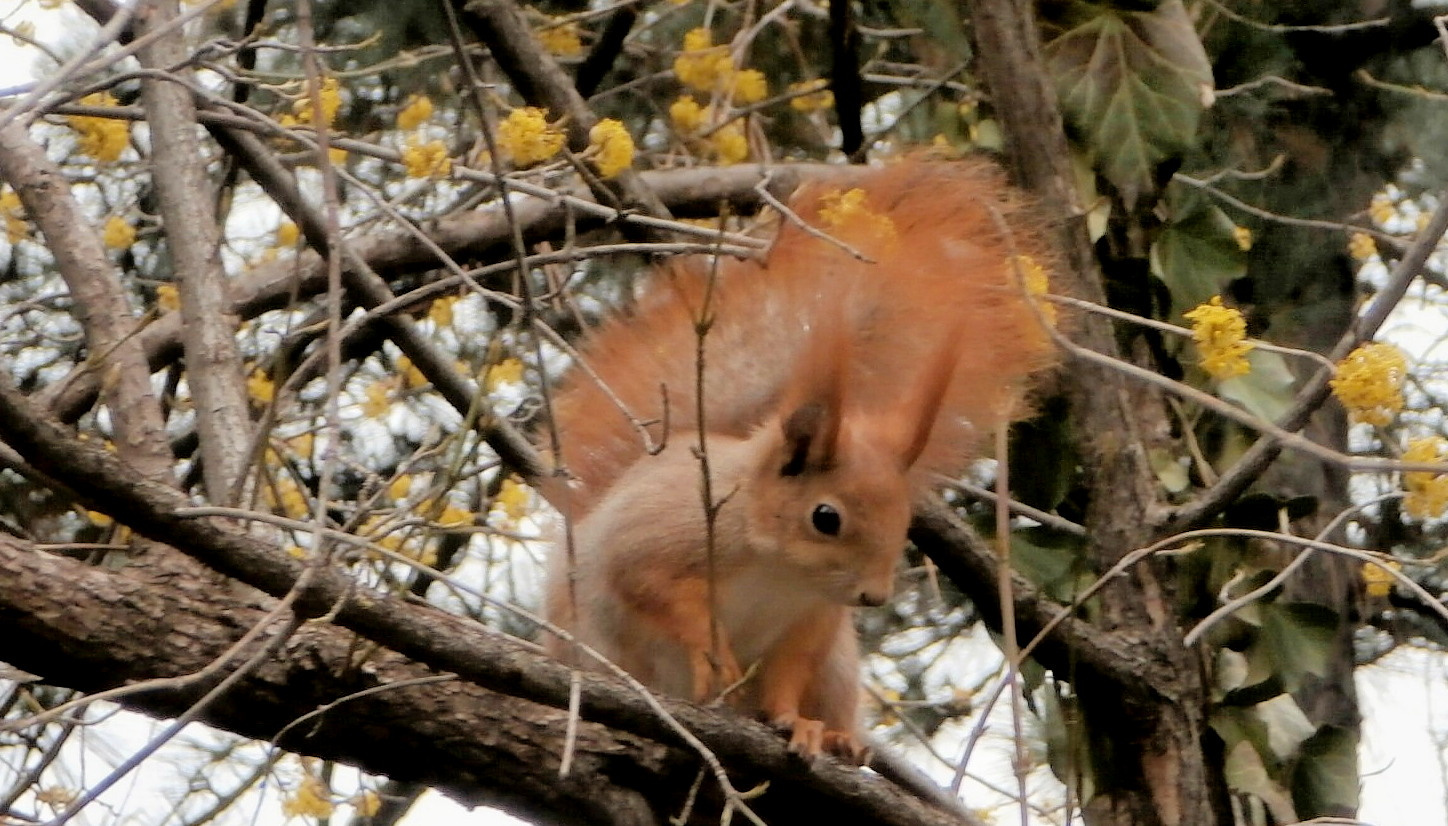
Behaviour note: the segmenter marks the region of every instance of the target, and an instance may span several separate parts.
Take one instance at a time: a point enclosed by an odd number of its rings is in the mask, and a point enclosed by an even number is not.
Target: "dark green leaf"
[[[1153,10],[1133,12],[1075,2],[1066,11],[1068,29],[1047,44],[1046,53],[1065,116],[1095,154],[1098,168],[1121,194],[1128,207],[1157,186],[1159,166],[1177,159],[1193,145],[1199,118],[1210,99],[1212,84],[1211,66],[1181,0],[1168,0]]]

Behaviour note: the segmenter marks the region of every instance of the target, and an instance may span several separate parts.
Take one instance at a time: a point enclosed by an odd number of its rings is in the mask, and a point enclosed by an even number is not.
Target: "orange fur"
[[[630,314],[602,324],[581,350],[590,371],[660,440],[667,396],[667,448],[650,456],[634,427],[593,378],[575,369],[553,400],[563,460],[576,482],[545,485],[545,493],[574,519],[575,577],[570,588],[566,553],[556,553],[549,589],[549,614],[654,688],[699,700],[712,695],[757,663],[759,672],[731,697],[735,705],[793,731],[792,747],[809,755],[823,748],[856,760],[864,754],[857,733],[858,674],[850,605],[878,605],[889,596],[915,497],[940,474],[960,474],[997,421],[1021,416],[1030,374],[1052,363],[1053,347],[1021,290],[1012,256],[1028,256],[1047,268],[1053,261],[1038,224],[991,164],[909,161],[853,173],[853,181],[805,186],[790,202],[799,219],[849,244],[871,260],[866,261],[786,220],[765,262],[678,263],[659,272]],[[702,420],[717,517],[710,531],[700,493],[701,461],[695,450]],[[708,295],[712,316],[705,340],[703,411],[696,404],[697,324]],[[865,212],[831,213],[824,196],[858,187],[865,193]]]

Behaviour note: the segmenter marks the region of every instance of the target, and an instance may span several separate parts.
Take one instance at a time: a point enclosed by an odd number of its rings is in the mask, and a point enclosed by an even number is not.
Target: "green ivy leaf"
[[[1295,807],[1302,818],[1332,817],[1352,817],[1359,806],[1359,778],[1357,760],[1357,737],[1351,730],[1337,726],[1325,725],[1303,743],[1292,777],[1292,794]]]
[[[1294,377],[1281,354],[1254,349],[1247,356],[1251,368],[1249,373],[1221,381],[1218,385],[1218,392],[1221,397],[1238,404],[1258,417],[1270,421],[1279,421],[1290,407],[1294,397]]]
[[[1227,285],[1247,273],[1247,256],[1238,243],[1235,233],[1236,226],[1223,211],[1193,193],[1183,193],[1175,186],[1170,189],[1171,223],[1164,228],[1150,250],[1151,270],[1166,286],[1171,299],[1168,320],[1182,325],[1184,313],[1226,291]]]
[[[1264,678],[1269,674],[1279,679],[1285,691],[1296,691],[1306,675],[1324,676],[1329,668],[1335,644],[1339,616],[1329,608],[1313,603],[1300,602],[1287,604],[1269,603],[1261,605],[1261,623],[1256,640],[1247,652],[1253,677]]]
[[[1128,208],[1156,187],[1159,167],[1191,149],[1200,116],[1209,103],[1213,84],[1210,63],[1181,0],[1169,0],[1148,11],[1129,11],[1079,2],[1069,4],[1064,15],[1066,30],[1046,45],[1046,54],[1065,117],[1097,157],[1103,175],[1117,188]]]

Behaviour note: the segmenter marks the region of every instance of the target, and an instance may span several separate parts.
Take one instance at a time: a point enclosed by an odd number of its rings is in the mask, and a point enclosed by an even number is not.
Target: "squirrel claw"
[[[823,731],[822,742],[824,750],[833,755],[841,761],[854,766],[866,765],[871,757],[871,749],[852,733],[837,731]]]
[[[822,721],[803,718],[791,713],[779,715],[770,720],[770,724],[777,730],[789,736],[789,751],[808,759],[815,759],[824,751],[826,734]]]

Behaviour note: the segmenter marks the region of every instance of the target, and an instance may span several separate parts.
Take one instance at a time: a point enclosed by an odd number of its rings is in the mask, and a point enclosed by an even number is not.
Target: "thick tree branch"
[[[151,169],[178,288],[188,387],[193,397],[205,485],[210,502],[229,505],[250,460],[251,426],[240,352],[236,343],[236,322],[230,307],[219,251],[220,232],[197,135],[196,109],[190,90],[177,83],[151,75],[142,81],[143,100],[151,135]],[[180,28],[174,28],[139,53],[143,66],[164,72],[182,64],[187,57]],[[141,21],[147,31],[161,31],[178,15],[177,0],[162,0],[149,6]]]
[[[0,437],[39,469],[70,486],[87,506],[121,516],[138,534],[181,550],[209,567],[277,597],[295,589],[303,563],[219,519],[183,515],[191,502],[177,490],[142,479],[100,448],[78,441],[73,433],[43,417],[7,379],[0,379]],[[533,651],[529,646],[427,606],[412,605],[360,586],[339,569],[316,568],[296,600],[297,610],[305,616],[330,616],[340,626],[430,667],[453,672],[481,687],[559,708],[568,705],[569,668]],[[946,824],[955,820],[887,786],[827,760],[811,768],[787,751],[784,741],[763,727],[676,700],[660,698],[662,706],[727,764],[832,798],[847,799],[858,817],[881,824]],[[610,679],[584,673],[580,678],[583,717],[673,746],[681,744],[675,731],[644,698]]]

